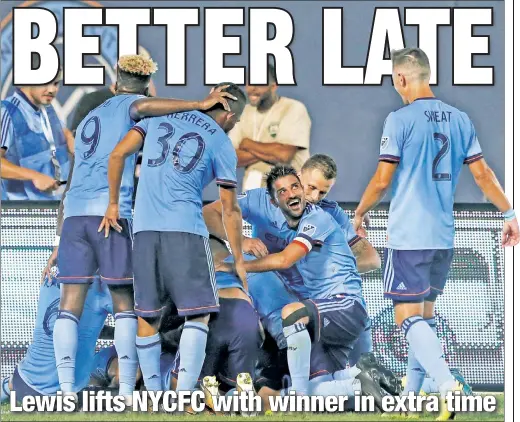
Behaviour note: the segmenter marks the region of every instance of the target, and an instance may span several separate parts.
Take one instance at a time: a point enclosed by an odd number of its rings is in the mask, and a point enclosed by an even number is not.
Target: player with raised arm
[[[107,231],[111,225],[119,234],[124,229],[117,221],[121,212],[120,205],[121,179],[126,169],[125,160],[139,150],[145,140],[142,166],[135,204],[134,261],[135,312],[138,316],[137,350],[146,388],[150,391],[160,391],[160,359],[161,347],[157,330],[160,316],[167,300],[171,299],[177,308],[179,315],[186,317],[179,349],[181,358],[177,391],[193,390],[204,361],[210,313],[219,312],[219,303],[216,291],[214,270],[208,243],[208,233],[202,214],[202,191],[214,178],[219,186],[223,210],[223,222],[244,287],[247,289],[242,253],[242,216],[236,200],[236,169],[237,157],[227,133],[239,119],[245,105],[245,94],[234,84],[220,84],[217,89],[235,98],[229,100],[230,112],[219,104],[203,113],[196,111],[170,114],[161,118],[146,119],[134,126],[112,152],[109,162],[110,203],[102,224]]]
[[[267,176],[267,187],[272,203],[282,210],[283,221],[277,221],[277,229],[282,241],[286,246],[279,252],[271,254],[257,260],[247,261],[243,264],[247,272],[262,272],[286,270],[294,266],[301,276],[298,289],[304,295],[304,299],[287,305],[282,309],[282,323],[288,349],[287,356],[292,382],[292,390],[305,395],[309,392],[311,341],[320,342],[328,348],[330,358],[336,362],[339,367],[345,368],[348,361],[348,354],[368,323],[368,316],[360,289],[354,287],[360,285],[361,280],[356,268],[356,264],[342,229],[331,216],[320,208],[306,202],[302,185],[294,169],[286,166],[275,166]],[[229,266],[223,264],[218,270],[229,270]]]
[[[135,347],[136,317],[133,311],[133,298],[131,262],[131,213],[135,156],[129,157],[123,183],[121,199],[121,221],[124,231],[107,236],[98,231],[108,204],[108,187],[107,172],[109,155],[117,143],[140,118],[147,116],[155,116],[195,108],[206,109],[220,102],[227,106],[226,98],[229,94],[214,92],[206,100],[199,102],[145,97],[151,76],[156,71],[156,63],[141,56],[122,56],[118,62],[116,95],[89,113],[78,128],[75,140],[75,161],[70,187],[64,202],[65,218],[58,253],[58,266],[60,270],[61,297],[54,335],[54,347],[61,390],[66,394],[74,394],[76,358],[78,343],[78,322],[82,314],[87,291],[98,271],[102,281],[109,285],[115,314],[115,343],[120,361],[121,380],[119,393],[127,398],[129,403],[135,383],[137,356]]]
[[[452,376],[445,360],[440,342],[435,333],[434,304],[437,296],[443,292],[452,260],[455,236],[453,210],[455,189],[463,164],[468,164],[477,184],[488,198],[504,215],[502,246],[516,246],[519,241],[519,226],[513,210],[493,172],[485,162],[473,124],[467,114],[437,99],[429,86],[430,68],[428,57],[418,47],[392,51],[393,77],[394,86],[406,106],[389,114],[385,122],[380,149],[379,165],[355,212],[354,229],[361,227],[363,216],[382,199],[391,183],[392,195],[389,214],[384,283],[385,298],[393,299],[396,323],[401,327],[409,345],[406,393],[412,391],[418,394],[426,372],[435,380],[443,398],[450,391],[462,391],[463,385]],[[454,416],[443,399],[438,420],[448,420]]]

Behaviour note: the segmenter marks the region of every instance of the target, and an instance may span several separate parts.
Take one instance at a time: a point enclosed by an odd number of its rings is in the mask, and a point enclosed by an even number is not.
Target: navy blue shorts
[[[165,232],[143,231],[136,233],[134,241],[133,258],[135,313],[142,317],[157,317],[161,315],[164,308],[170,300],[174,303],[180,316],[205,314],[219,311],[219,303],[216,286],[215,275],[212,258],[207,238],[195,234],[182,232]]]
[[[453,257],[453,249],[419,250],[396,250],[387,248],[385,251],[385,264],[383,280],[384,282],[384,297],[400,302],[421,302],[424,300],[434,301],[437,295],[442,294],[445,286]]]
[[[75,284],[92,283],[97,275],[98,269],[101,280],[107,284],[120,285],[128,285],[133,283],[131,258],[132,244],[131,224],[127,219],[119,220],[123,229],[121,233],[111,230],[109,235],[106,239],[103,231],[98,233],[98,228],[103,218],[99,216],[66,217],[63,225],[58,254],[58,265],[60,272],[58,278],[60,283]]]
[[[26,383],[21,377],[18,370],[18,367],[16,367],[13,374],[12,381],[12,391],[16,391],[16,396],[17,402],[21,403],[25,396],[44,396],[35,390]]]
[[[348,295],[338,295],[327,299],[310,299],[302,302],[311,314],[311,321],[308,327],[309,332],[314,343],[322,343],[329,356],[334,360],[337,370],[346,368],[348,362],[348,357],[359,337],[369,324],[369,319],[367,311],[363,303],[359,298]]]
[[[217,317],[209,323],[209,329],[206,350],[206,355],[200,376],[200,380],[207,376],[216,376],[219,381],[231,388],[235,387],[236,377],[239,373],[247,372],[253,377],[259,350],[262,342],[260,331],[259,319],[255,310],[250,303],[242,299],[220,298],[220,311]],[[179,354],[177,354],[173,374],[177,376],[179,361]]]

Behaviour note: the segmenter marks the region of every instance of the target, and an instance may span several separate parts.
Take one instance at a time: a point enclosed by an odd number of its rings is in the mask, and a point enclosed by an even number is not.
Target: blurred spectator
[[[309,157],[311,119],[304,104],[296,100],[285,97],[280,97],[277,93],[277,86],[274,66],[269,65],[268,72],[268,85],[260,86],[247,85],[246,89],[249,99],[249,103],[245,108],[240,120],[229,134],[237,153],[239,167],[245,167],[245,174],[242,186],[243,191],[265,186],[264,174],[268,172],[273,165],[278,163],[291,165],[299,171],[304,163]]]
[[[70,168],[70,150],[73,144],[72,134],[64,128],[51,103],[58,93],[61,76],[61,70],[55,80],[47,85],[16,88],[14,94],[2,101],[0,110],[1,144],[0,154],[1,160],[2,199],[15,200],[59,200],[68,176]],[[32,67],[36,69],[39,65],[39,58],[35,54]]]

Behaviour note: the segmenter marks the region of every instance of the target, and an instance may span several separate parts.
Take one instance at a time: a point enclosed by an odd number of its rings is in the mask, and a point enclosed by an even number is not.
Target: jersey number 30
[[[174,169],[182,173],[190,173],[196,166],[202,157],[205,149],[205,144],[202,136],[194,132],[183,134],[174,147],[172,153]],[[175,131],[172,125],[163,121],[158,127],[167,131],[163,136],[158,138],[157,142],[161,145],[162,149],[160,156],[157,158],[148,160],[147,165],[151,167],[156,167],[164,164],[169,153],[170,148],[169,139],[174,135]],[[188,163],[182,163],[180,155],[182,149],[187,142],[197,142],[196,150]]]
[[[434,133],[434,140],[441,142],[441,148],[435,158],[433,162],[432,169],[432,177],[434,181],[451,181],[451,173],[445,173],[437,172],[440,161],[446,157],[450,149],[450,141],[448,137],[443,134],[439,133]]]

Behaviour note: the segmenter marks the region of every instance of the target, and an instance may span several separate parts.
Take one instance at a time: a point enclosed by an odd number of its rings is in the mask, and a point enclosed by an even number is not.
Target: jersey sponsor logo
[[[118,31],[117,26],[84,26],[84,36],[99,36],[101,47],[100,55],[84,55],[85,66],[103,66],[105,70],[105,84],[108,86],[116,81],[115,65],[117,61]],[[2,33],[1,50],[1,67],[0,80],[1,84],[0,99],[2,100],[11,95],[14,89],[12,85],[13,75],[12,63],[13,53],[13,36],[12,13],[2,20],[0,27]],[[31,7],[44,8],[52,12],[56,18],[58,25],[58,34],[53,44],[58,49],[60,60],[63,60],[63,26],[64,8],[75,7],[104,7],[98,1],[74,0],[61,2],[51,1],[26,1],[17,7]],[[55,110],[61,120],[69,126],[72,122],[72,117],[78,101],[86,94],[97,90],[101,87],[85,86],[61,86],[57,96],[52,103]],[[139,52],[145,52],[143,48],[139,45]]]
[[[312,236],[315,232],[317,227],[311,224],[305,224],[302,230],[303,233],[309,236]]]
[[[387,136],[381,138],[381,145],[380,149],[383,150],[385,150],[389,143],[389,137],[385,137]]]

